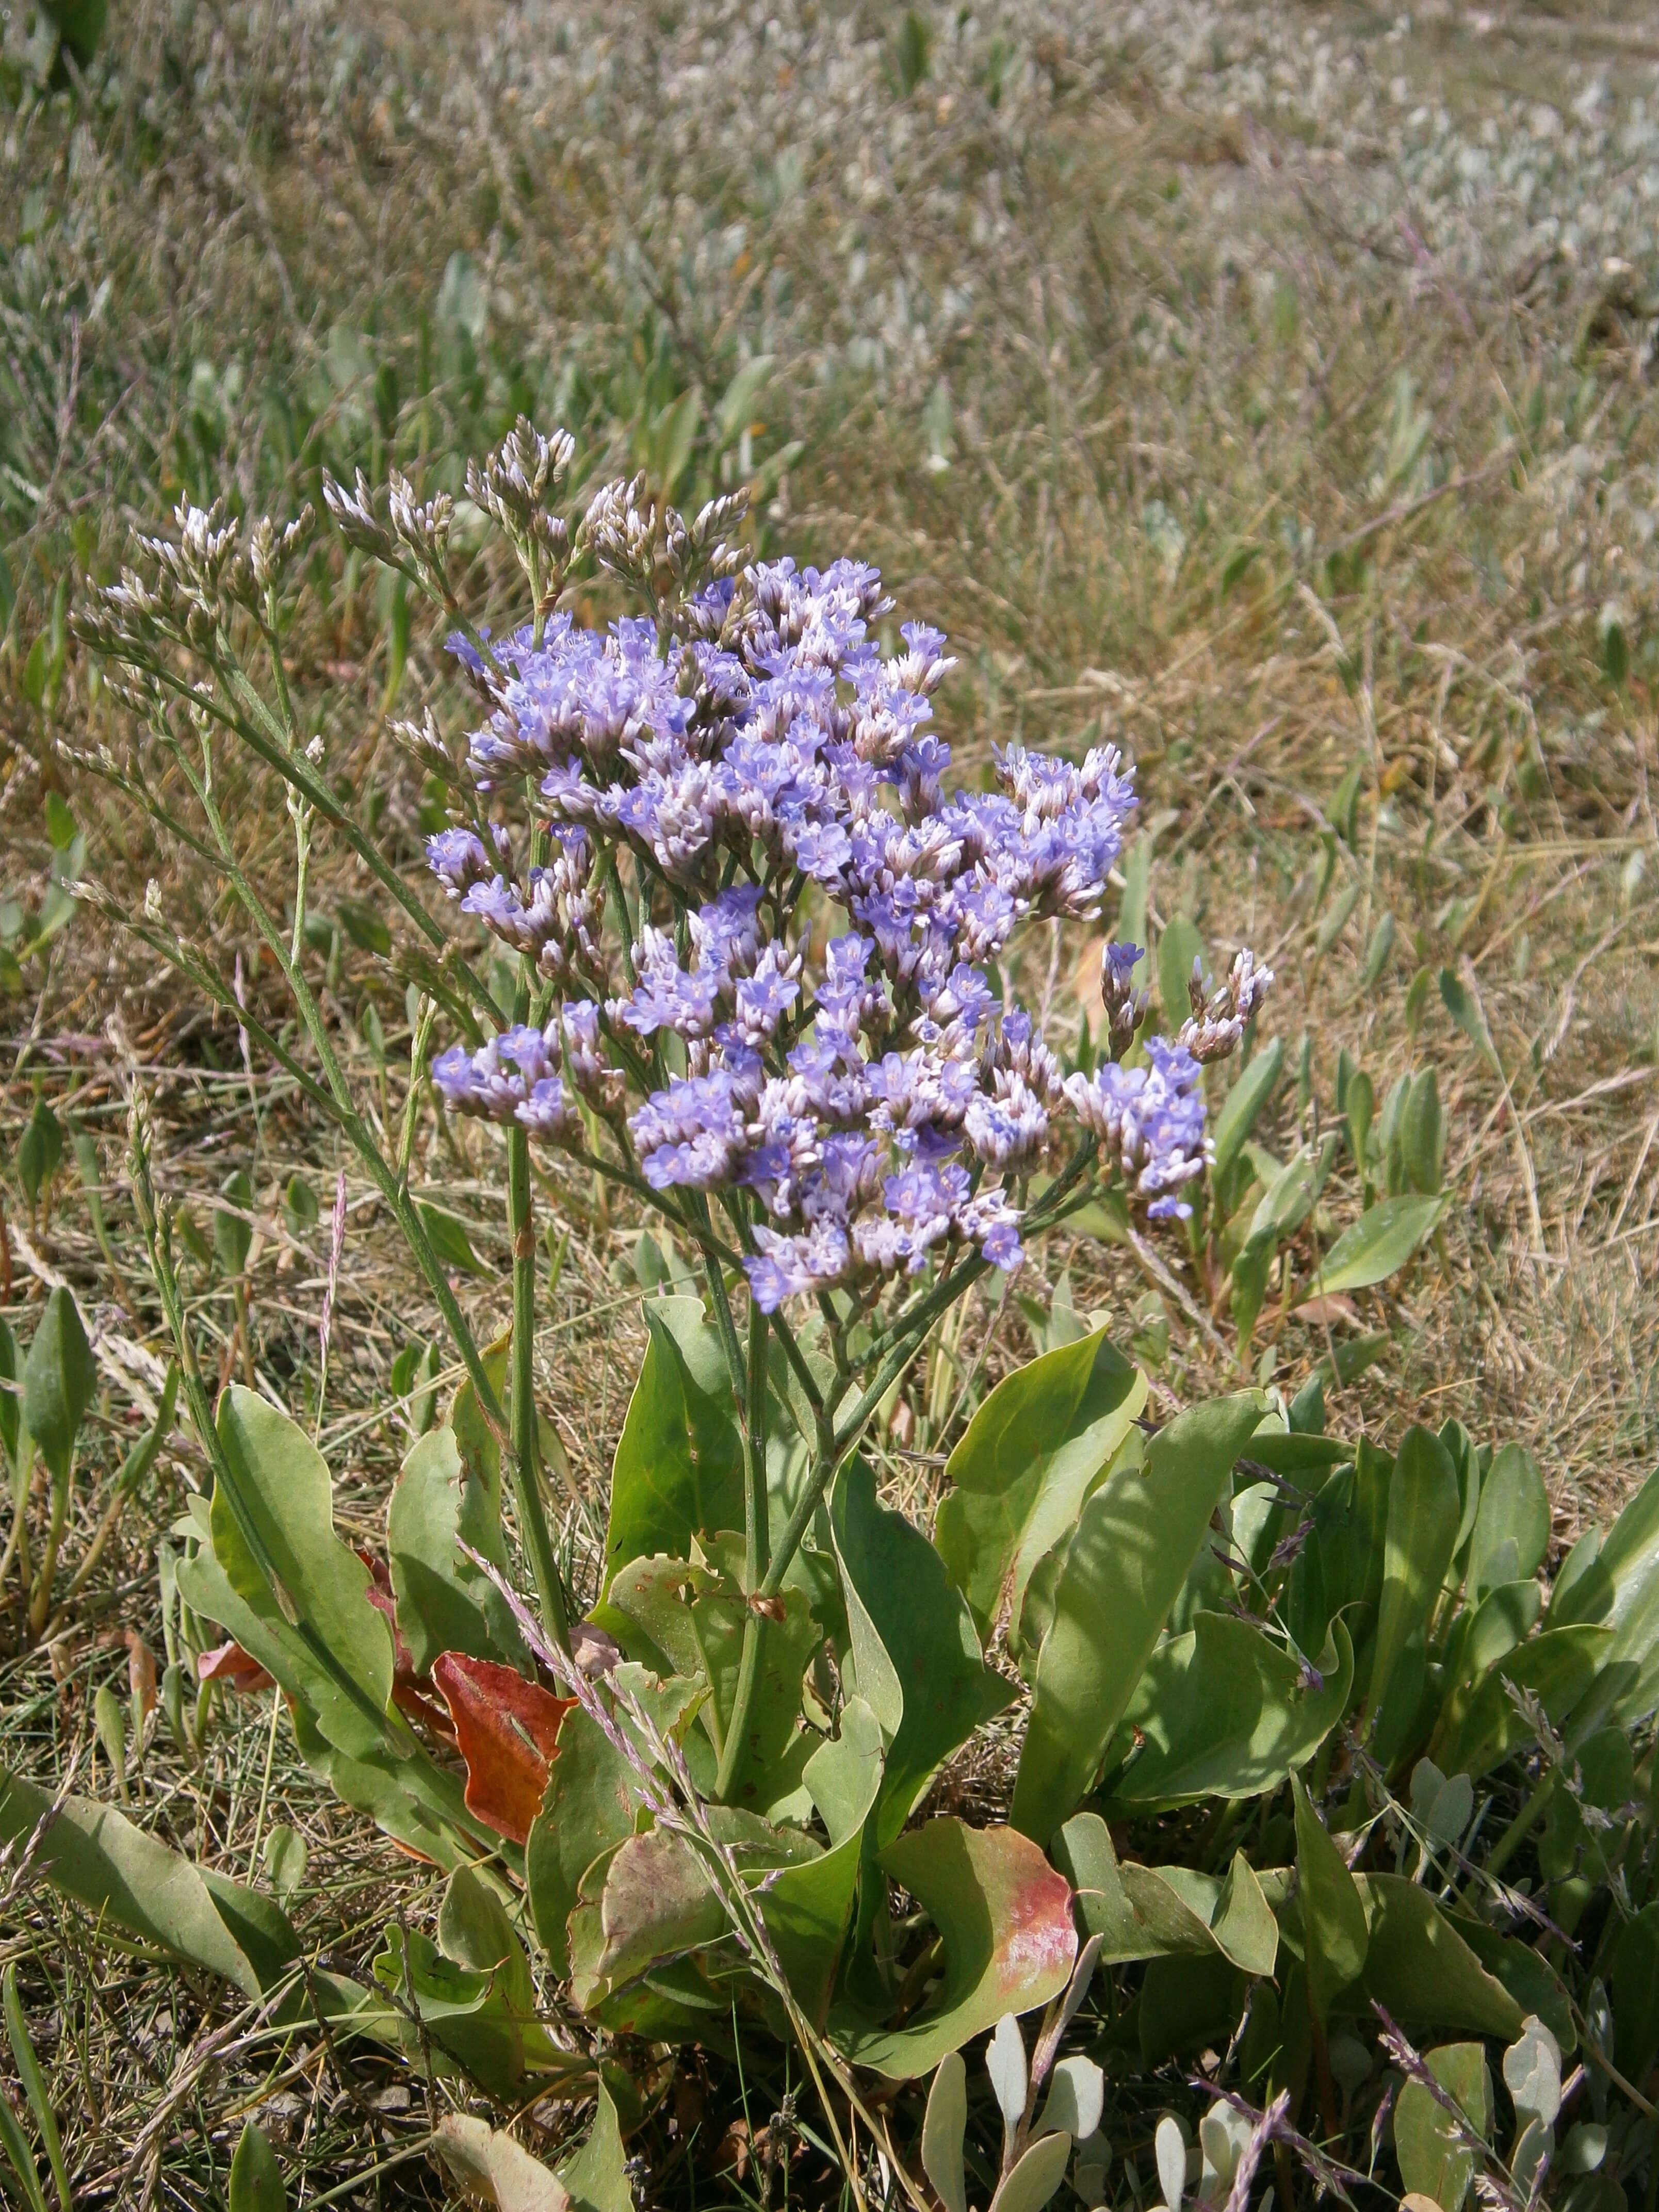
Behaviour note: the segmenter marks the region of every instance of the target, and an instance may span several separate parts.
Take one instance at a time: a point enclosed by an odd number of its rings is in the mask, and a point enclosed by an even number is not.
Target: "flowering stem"
[[[750,1601],[744,1624],[737,1684],[719,1765],[714,1794],[727,1802],[749,1739],[758,1688],[767,1618],[753,1601],[768,1571],[769,1548],[769,1505],[766,1458],[766,1425],[768,1319],[758,1304],[750,1299],[749,1334],[745,1455],[744,1541],[744,1589]]]
[[[301,1080],[307,1093],[334,1119],[363,1161],[423,1273],[462,1358],[487,1425],[507,1444],[518,1488],[517,1460],[508,1420],[448,1279],[434,1249],[404,1177],[393,1173],[374,1135],[352,1103],[350,1091],[318,1006],[299,964],[293,960],[274,919],[245,876],[210,793],[181,750],[173,752],[209,823],[228,883],[276,962],[322,1066],[325,1085],[308,1078],[237,1000],[230,987],[203,969],[197,971],[216,1001],[236,1009],[239,1019]]]
[[[541,1465],[533,1370],[536,1282],[536,1255],[527,1133],[516,1127],[507,1136],[508,1209],[513,1255],[513,1311],[510,1404],[514,1487],[520,1530],[530,1562],[542,1616],[549,1633],[562,1648],[568,1649],[568,1623],[562,1585],[551,1540],[541,1486]]]

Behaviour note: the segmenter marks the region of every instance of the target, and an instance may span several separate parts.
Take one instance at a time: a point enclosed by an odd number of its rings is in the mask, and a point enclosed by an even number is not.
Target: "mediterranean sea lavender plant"
[[[1231,1051],[1272,979],[1244,950],[1212,998],[1194,981],[1192,1015],[1174,1040],[1150,1038],[1138,1060],[1067,1074],[1033,1018],[998,982],[997,963],[1025,922],[1096,919],[1136,797],[1117,749],[1093,747],[1079,764],[1011,744],[988,793],[948,786],[951,747],[933,731],[933,697],[952,667],[941,632],[912,620],[884,653],[877,628],[894,607],[873,568],[844,557],[821,571],[785,559],[748,564],[726,538],[741,503],[719,501],[691,521],[647,501],[642,481],[606,485],[573,530],[547,511],[571,448],[522,424],[470,485],[517,548],[537,609],[529,624],[497,641],[458,631],[449,641],[488,709],[459,764],[442,754],[460,819],[429,841],[428,862],[453,901],[522,961],[520,1018],[474,1049],[457,1043],[437,1056],[432,1079],[448,1105],[569,1153],[640,1194],[698,1251],[752,1460],[744,1576],[753,1597],[727,1765],[748,1720],[767,1614],[835,1470],[941,1314],[986,1268],[1018,1269],[1024,1230],[1047,1228],[1114,1176],[1152,1218],[1189,1212],[1185,1190],[1206,1164],[1201,1063]],[[769,1337],[778,1341],[817,1421],[816,1464],[775,1547],[768,1546],[763,1403]],[[592,629],[554,605],[573,559],[584,555],[629,586],[645,611]],[[1131,983],[1138,948],[1114,947],[1103,965],[1106,1026],[1116,1050],[1132,1044],[1145,1008]],[[349,538],[386,557],[387,535],[361,490],[329,498]],[[392,532],[436,536],[444,519],[394,492]],[[731,1304],[739,1267],[750,1296],[746,1358]]]
[[[234,857],[213,801],[210,742],[226,721],[291,785],[302,878],[291,932],[264,911],[240,867],[230,877],[285,974],[323,1064],[322,1083],[265,1036],[368,1160],[446,1311],[485,1411],[513,1443],[521,1527],[549,1629],[564,1641],[566,1610],[534,1474],[532,1144],[558,1149],[636,1194],[696,1251],[727,1366],[747,1460],[743,1583],[751,1600],[718,1794],[726,1788],[754,1698],[769,1613],[836,1472],[943,1315],[987,1269],[1017,1270],[1026,1243],[1115,1182],[1152,1218],[1183,1215],[1206,1158],[1202,1064],[1232,1050],[1273,978],[1245,951],[1173,1038],[1145,1037],[1134,946],[1110,945],[1102,966],[1107,1061],[1073,1073],[1001,980],[999,963],[1024,924],[1096,919],[1136,801],[1131,772],[1115,747],[1091,748],[1080,764],[1014,744],[996,757],[994,790],[953,787],[932,700],[953,665],[939,630],[907,621],[889,651],[878,641],[893,603],[868,565],[747,562],[733,538],[742,499],[717,500],[690,522],[635,482],[607,483],[573,523],[553,511],[573,443],[523,423],[468,479],[469,497],[513,545],[529,590],[530,620],[503,637],[461,623],[448,642],[478,695],[483,715],[457,757],[428,714],[399,735],[450,789],[452,825],[429,840],[428,864],[459,913],[518,959],[517,1000],[505,1021],[447,931],[345,813],[295,724],[277,652],[281,583],[304,533],[257,526],[245,550],[221,515],[180,510],[178,542],[145,541],[149,574],[127,573],[87,626],[90,641],[136,672],[169,745],[168,690],[186,698],[209,764],[186,771],[214,833],[207,857]],[[353,1107],[299,957],[309,822],[320,810],[341,829],[426,939],[434,986],[471,1033],[432,1060],[431,1081],[449,1108],[505,1127],[515,1280],[512,1416],[501,1410],[407,1192],[410,1119],[394,1164]],[[423,503],[394,471],[384,515],[365,482],[324,489],[340,532],[461,616],[450,569],[451,502]],[[766,1401],[774,1343],[811,1414],[811,1469],[775,1539],[767,1515]],[[574,572],[597,568],[617,580],[641,611],[592,629],[560,603]],[[240,653],[249,627],[270,647],[277,680],[274,710],[249,682]],[[210,663],[217,686],[178,681],[176,646]],[[100,763],[176,828],[136,769]],[[436,1009],[428,1000],[416,1043],[423,1054]]]

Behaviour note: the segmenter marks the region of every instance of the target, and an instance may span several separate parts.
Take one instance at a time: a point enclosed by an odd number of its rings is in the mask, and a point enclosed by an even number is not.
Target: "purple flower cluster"
[[[434,1078],[453,1105],[568,1142],[579,1126],[574,1095],[586,1098],[653,1190],[716,1193],[733,1200],[759,1304],[921,1268],[944,1246],[971,1244],[1002,1269],[1020,1264],[1019,1212],[1009,1184],[1041,1164],[1057,1115],[1091,1133],[1153,1212],[1186,1212],[1178,1193],[1204,1164],[1204,1108],[1194,1053],[1158,1042],[1146,1067],[1067,1079],[1024,1011],[1000,1001],[987,969],[1027,918],[1095,916],[1135,799],[1117,751],[1093,749],[1080,765],[1012,745],[997,758],[994,792],[946,791],[951,747],[931,729],[933,695],[951,665],[940,632],[909,623],[884,657],[870,634],[889,606],[875,570],[843,559],[821,573],[783,559],[707,587],[655,622],[623,619],[601,635],[561,616],[493,647],[495,666],[465,651],[494,708],[470,743],[472,780],[486,793],[532,784],[551,821],[556,857],[517,877],[504,833],[453,829],[431,841],[430,864],[462,908],[574,993],[546,1030],[514,1029],[479,1052],[442,1054]],[[1264,983],[1247,965],[1232,1000],[1194,1007],[1206,1048],[1241,1027]],[[629,921],[621,979],[600,938],[606,886]],[[1123,957],[1108,962],[1108,1021],[1116,1036],[1134,1000]]]
[[[459,1045],[440,1054],[433,1066],[433,1080],[447,1103],[456,1111],[500,1121],[516,1121],[533,1135],[554,1142],[568,1136],[579,1123],[559,1073],[560,1042],[556,1028],[547,1031],[524,1025],[509,1028],[472,1054]]]
[[[1090,1076],[1077,1073],[1066,1079],[1064,1093],[1079,1124],[1099,1138],[1105,1158],[1116,1163],[1130,1191],[1149,1201],[1147,1212],[1152,1218],[1189,1215],[1192,1207],[1179,1195],[1183,1186],[1201,1174],[1206,1160],[1206,1115],[1200,1062],[1185,1044],[1155,1037],[1147,1042],[1147,1066],[1127,1067],[1109,1062]]]

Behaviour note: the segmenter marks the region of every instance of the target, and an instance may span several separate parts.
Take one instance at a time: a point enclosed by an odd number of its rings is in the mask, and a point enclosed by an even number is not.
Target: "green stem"
[[[54,1472],[52,1482],[52,1504],[48,1532],[27,1613],[31,1635],[38,1638],[51,1610],[51,1597],[58,1557],[67,1519],[70,1490],[70,1471],[66,1468],[61,1481]]]
[[[894,1382],[921,1350],[927,1338],[928,1322],[924,1322],[917,1333],[890,1353],[848,1416],[830,1438],[828,1449],[817,1453],[811,1476],[782,1529],[758,1593],[763,1598],[776,1598],[805,1533],[836,1474],[870,1417]]]
[[[1496,1878],[1514,1855],[1548,1807],[1559,1781],[1559,1769],[1553,1766],[1543,1776],[1494,1845],[1480,1873],[1490,1881]],[[1470,1886],[1471,1892],[1477,1885],[1473,1880]]]
[[[745,1620],[737,1684],[717,1772],[716,1796],[727,1802],[749,1739],[759,1683],[768,1617],[753,1601],[769,1567],[769,1536],[766,1431],[768,1319],[751,1298],[749,1326],[744,1514],[744,1591],[750,1600]]]
[[[531,1565],[544,1627],[562,1650],[569,1650],[568,1609],[548,1523],[543,1494],[533,1366],[536,1287],[536,1255],[527,1133],[517,1127],[509,1133],[507,1148],[509,1225],[513,1254],[513,1325],[511,1344],[511,1428],[514,1487],[520,1528]]]

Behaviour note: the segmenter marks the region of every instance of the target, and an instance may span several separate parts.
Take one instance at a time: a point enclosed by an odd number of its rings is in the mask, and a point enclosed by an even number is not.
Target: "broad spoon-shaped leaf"
[[[1054,1613],[1039,1656],[1032,1708],[1016,1781],[1009,1820],[1025,1834],[1045,1844],[1086,1794],[1228,1486],[1235,1462],[1246,1449],[1261,1416],[1258,1399],[1241,1393],[1180,1413],[1152,1439],[1143,1466],[1113,1473],[1088,1501],[1055,1588]]]
[[[1070,1886],[1032,1843],[1009,1827],[974,1830],[955,1818],[938,1818],[901,1837],[881,1854],[881,1866],[926,1907],[943,1938],[945,1955],[941,1985],[931,2003],[912,2021],[897,2028],[877,2028],[850,2010],[830,2018],[833,2037],[853,2061],[897,2080],[929,2071],[947,2052],[994,2026],[1007,2012],[1023,2013],[1043,2004],[1067,1986],[1077,1948]]]

